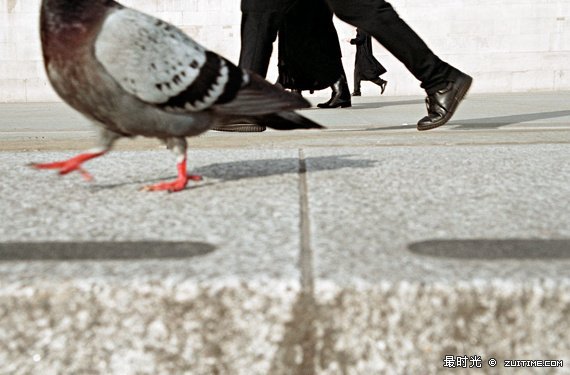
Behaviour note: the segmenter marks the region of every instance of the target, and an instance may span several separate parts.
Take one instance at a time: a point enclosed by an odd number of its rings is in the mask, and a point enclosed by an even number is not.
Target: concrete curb
[[[501,280],[476,280],[449,285],[444,283],[385,282],[375,286],[367,285],[340,286],[328,281],[318,281],[314,295],[303,292],[298,283],[279,280],[246,281],[230,279],[200,283],[190,281],[174,284],[168,280],[138,283],[134,280],[113,283],[90,280],[71,280],[67,283],[15,284],[1,286],[0,305],[10,307],[2,312],[0,372],[14,374],[112,373],[117,374],[369,374],[438,373],[444,370],[442,361],[446,355],[482,357],[484,373],[503,373],[502,361],[506,359],[564,359],[565,368],[550,368],[547,373],[568,374],[570,335],[570,283],[545,279],[518,283]],[[485,362],[491,358],[498,359],[499,365],[493,369]],[[524,373],[545,373],[544,369],[536,368]]]

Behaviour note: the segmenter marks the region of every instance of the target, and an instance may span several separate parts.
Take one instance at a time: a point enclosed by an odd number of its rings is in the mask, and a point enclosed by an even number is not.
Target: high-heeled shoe
[[[351,97],[349,88],[345,77],[341,76],[338,81],[334,83],[331,87],[332,91],[331,97],[328,102],[316,104],[318,108],[336,108],[340,107],[342,108],[351,107]]]
[[[374,83],[381,87],[381,96],[384,92],[388,82],[385,80],[379,77],[378,78],[372,81]]]

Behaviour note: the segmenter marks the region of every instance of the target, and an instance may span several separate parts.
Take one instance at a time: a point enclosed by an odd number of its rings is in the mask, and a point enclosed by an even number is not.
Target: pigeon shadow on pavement
[[[189,184],[186,189],[192,189],[208,187],[225,182],[290,174],[299,174],[299,158],[279,158],[277,159],[267,159],[247,160],[217,163],[191,169],[188,173],[202,175],[206,181],[195,184]],[[338,170],[348,168],[373,168],[378,162],[377,160],[363,159],[354,159],[352,155],[329,155],[331,156],[308,157],[305,159],[309,173],[331,170]],[[146,184],[165,180],[174,179],[176,175],[170,175],[144,180],[140,180],[114,184],[101,184],[91,185],[90,189],[97,190],[111,189],[134,184]],[[213,179],[216,181],[208,181],[208,179]]]
[[[563,117],[570,116],[570,110],[560,110],[562,111],[557,111],[533,113],[522,114],[482,118],[459,120],[455,120],[448,123],[448,125],[456,125],[449,130],[483,129],[494,128],[521,123],[533,121],[544,120]]]
[[[468,260],[553,260],[570,259],[570,239],[444,239],[440,240],[430,240],[408,244],[408,250],[417,255],[427,256],[439,258],[444,258]]]

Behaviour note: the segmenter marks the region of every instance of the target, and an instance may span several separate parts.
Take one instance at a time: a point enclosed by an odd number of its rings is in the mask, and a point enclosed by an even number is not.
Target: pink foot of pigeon
[[[69,173],[73,171],[78,171],[83,177],[87,181],[92,181],[93,179],[92,175],[90,174],[84,169],[80,166],[86,161],[98,157],[104,154],[106,152],[96,152],[92,153],[88,152],[76,156],[70,159],[63,161],[48,163],[31,163],[30,166],[36,169],[55,169],[59,170],[59,175],[64,175]]]
[[[178,176],[176,180],[169,182],[163,182],[152,185],[147,186],[142,189],[148,191],[164,191],[175,192],[183,190],[186,186],[189,180],[196,181],[201,181],[203,176],[197,175],[186,175],[186,158],[182,162],[177,165],[178,171]]]

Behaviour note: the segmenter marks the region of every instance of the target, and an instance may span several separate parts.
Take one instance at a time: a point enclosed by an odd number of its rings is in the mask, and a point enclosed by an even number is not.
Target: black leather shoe
[[[341,76],[338,81],[331,86],[332,92],[333,90],[330,100],[324,103],[317,104],[317,108],[336,108],[340,107],[342,108],[351,107],[351,97],[347,82],[345,77]]]
[[[356,96],[361,96],[361,92],[360,91],[356,91],[351,94],[353,97]]]
[[[463,99],[467,93],[472,83],[473,78],[463,73],[459,73],[458,77],[451,81],[447,82],[446,87],[428,95],[426,99],[426,103],[428,114],[417,123],[417,129],[421,131],[436,128],[443,125],[449,121],[455,112],[459,104]]]

